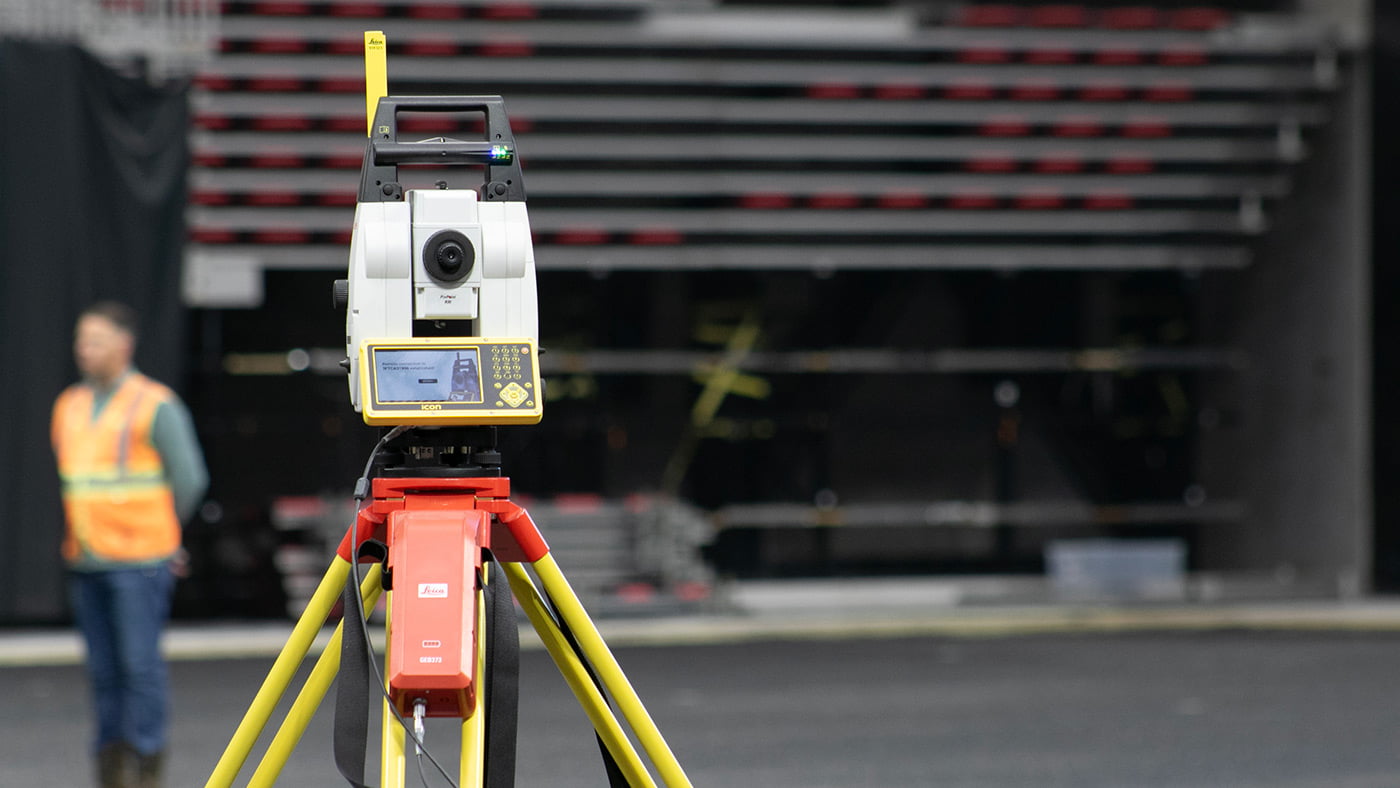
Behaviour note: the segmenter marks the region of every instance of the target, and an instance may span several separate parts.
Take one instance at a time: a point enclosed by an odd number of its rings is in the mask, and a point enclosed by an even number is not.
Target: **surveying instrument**
[[[338,671],[335,761],[351,786],[364,786],[370,682],[381,689],[380,787],[404,787],[407,743],[413,741],[423,781],[424,754],[446,781],[462,788],[509,788],[515,785],[518,630],[516,600],[596,729],[610,785],[643,788],[658,784],[636,748],[638,743],[666,788],[691,784],[550,553],[548,546],[526,510],[512,501],[496,442],[497,425],[534,424],[542,418],[534,260],[516,145],[500,97],[389,97],[383,33],[365,35],[368,139],[363,161],[347,279],[336,282],[336,300],[347,307],[347,361],[351,403],[367,423],[385,429],[355,487],[358,514],[205,787],[231,787],[338,600],[345,612],[247,785],[273,786]],[[401,111],[481,115],[485,139],[403,141],[398,132]],[[480,189],[404,188],[398,171],[404,164],[471,165],[485,169]],[[428,718],[460,720],[461,758],[455,781],[423,746]],[[383,680],[369,642],[366,616],[388,592]]]

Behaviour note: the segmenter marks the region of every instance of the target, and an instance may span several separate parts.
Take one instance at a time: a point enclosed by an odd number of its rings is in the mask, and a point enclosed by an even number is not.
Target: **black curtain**
[[[1372,180],[1373,240],[1372,256],[1373,364],[1373,462],[1375,506],[1375,585],[1378,591],[1400,592],[1400,486],[1394,482],[1400,472],[1400,422],[1389,411],[1389,406],[1400,394],[1400,353],[1394,340],[1400,330],[1400,309],[1396,308],[1395,294],[1400,286],[1400,268],[1395,264],[1400,253],[1400,227],[1395,220],[1400,208],[1400,148],[1394,141],[1400,130],[1400,111],[1394,103],[1395,91],[1400,89],[1400,7],[1384,2],[1375,4],[1372,67],[1372,132],[1373,154]]]
[[[0,39],[0,110],[7,121],[0,128],[0,344],[4,349],[7,401],[0,414],[0,536],[6,560],[5,582],[0,583],[0,623],[52,621],[66,617],[62,566],[58,554],[62,525],[56,474],[48,438],[49,410],[58,391],[77,378],[70,347],[77,313],[96,300],[113,299],[128,303],[141,314],[142,327],[136,362],[144,372],[178,389],[182,381],[186,318],[179,298],[188,163],[188,91],[186,85],[152,86],[146,80],[117,73],[74,44]]]

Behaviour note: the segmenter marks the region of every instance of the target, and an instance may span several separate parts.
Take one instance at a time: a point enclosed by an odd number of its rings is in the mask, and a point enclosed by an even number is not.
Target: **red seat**
[[[634,245],[657,246],[678,246],[684,243],[684,236],[680,231],[670,228],[649,228],[636,231],[628,236],[627,243]]]
[[[1089,12],[1084,6],[1063,4],[1039,6],[1030,8],[1027,17],[1027,23],[1034,27],[1075,28],[1083,28],[1089,25]]]
[[[306,40],[290,36],[275,36],[260,39],[253,41],[250,46],[251,51],[262,54],[297,54],[304,53],[310,50],[310,43]]]
[[[1145,88],[1142,95],[1145,100],[1155,102],[1178,102],[1191,100],[1194,95],[1194,89],[1191,84],[1183,82],[1163,82]]]
[[[317,9],[310,3],[285,0],[281,1],[270,1],[257,3],[253,6],[252,15],[257,16],[312,16],[317,15]]]
[[[267,244],[301,244],[309,242],[312,238],[310,231],[295,229],[270,229],[254,232],[252,239],[254,243]]]
[[[927,89],[923,85],[913,84],[892,83],[877,86],[873,89],[872,96],[877,99],[884,100],[915,100],[927,97]]]
[[[1223,9],[1208,7],[1193,7],[1174,10],[1170,14],[1168,21],[1169,26],[1177,29],[1201,31],[1213,30],[1224,26],[1230,22],[1230,14]]]
[[[1011,50],[1007,46],[997,43],[972,43],[958,52],[957,57],[958,62],[966,64],[1002,64],[1012,62]]]
[[[439,4],[422,4],[410,6],[407,10],[407,14],[410,18],[419,19],[450,20],[464,18],[467,14],[466,8],[462,6]]]
[[[833,192],[812,195],[807,202],[809,207],[820,210],[850,210],[860,207],[861,199],[856,193]]]
[[[1135,65],[1141,64],[1145,59],[1143,53],[1138,49],[1126,47],[1112,47],[1099,50],[1093,55],[1094,64],[1108,66]]]
[[[790,194],[774,192],[768,193],[760,192],[742,195],[738,201],[739,207],[747,209],[766,210],[785,209],[793,207],[794,199]]]
[[[252,119],[251,124],[252,128],[261,131],[307,131],[313,128],[314,122],[311,118],[303,116],[264,116]]]
[[[595,228],[581,228],[568,228],[558,231],[554,236],[554,243],[562,245],[599,245],[607,243],[611,240],[611,235],[604,230]]]
[[[534,19],[539,16],[539,11],[535,6],[524,3],[504,3],[482,7],[480,14],[485,18],[500,20],[523,20]]]
[[[978,133],[983,136],[1005,137],[1010,136],[1024,136],[1030,134],[1031,126],[1023,117],[1015,115],[996,115],[988,118],[979,128]]]
[[[1209,59],[1208,53],[1203,47],[1187,45],[1178,45],[1160,51],[1157,56],[1157,62],[1162,65],[1175,66],[1193,66],[1206,64]]]
[[[919,192],[891,192],[879,196],[876,203],[878,208],[896,210],[910,210],[927,208],[929,204],[928,196]]]
[[[536,47],[530,42],[522,40],[498,40],[486,42],[478,46],[476,52],[479,56],[490,57],[527,57],[533,55]]]
[[[365,132],[367,128],[366,117],[357,115],[338,115],[323,119],[321,125],[326,131],[348,132]]]
[[[1121,134],[1126,137],[1147,138],[1158,138],[1171,136],[1172,130],[1170,123],[1165,119],[1156,117],[1136,116],[1128,119],[1121,128]]]
[[[1047,80],[1029,80],[1012,87],[1008,94],[1011,99],[1029,101],[1051,101],[1059,98],[1061,93],[1059,86]]]
[[[1155,170],[1155,163],[1147,156],[1136,154],[1113,154],[1105,163],[1104,167],[1105,171],[1114,174],[1142,174],[1149,173]]]
[[[364,43],[362,37],[345,37],[330,41],[323,45],[326,52],[330,54],[351,55],[361,55],[364,50]]]
[[[997,4],[998,5],[975,5],[962,7],[954,19],[954,25],[972,27],[1012,27],[1022,25],[1023,9],[1017,6]]]
[[[190,199],[192,203],[197,205],[212,206],[227,205],[232,202],[232,197],[228,193],[209,190],[196,190],[191,193]]]
[[[1149,7],[1135,6],[1105,9],[1100,15],[1099,24],[1103,27],[1111,29],[1149,29],[1159,27],[1162,23],[1162,15],[1157,9]]]
[[[461,48],[455,39],[445,38],[422,38],[410,41],[404,44],[402,50],[404,54],[412,56],[435,57],[449,57],[457,55]]]
[[[197,128],[207,130],[219,130],[232,128],[232,119],[226,116],[204,113],[195,116],[193,120],[193,125]]]
[[[1129,195],[1119,192],[1103,192],[1086,196],[1083,201],[1084,208],[1092,210],[1120,210],[1132,208],[1134,204],[1133,198]]]
[[[194,79],[194,84],[205,91],[218,92],[232,90],[235,84],[231,78],[221,75],[199,74]]]
[[[1000,199],[995,195],[984,192],[964,192],[951,196],[948,202],[948,207],[958,210],[980,210],[993,209],[1000,206]]]
[[[1066,202],[1062,194],[1055,190],[1042,190],[1030,191],[1016,196],[1013,201],[1013,206],[1018,209],[1025,210],[1051,210],[1063,208]]]
[[[861,89],[857,84],[838,82],[809,84],[805,91],[807,98],[831,100],[852,99],[859,98],[861,94]]]
[[[342,1],[331,4],[329,11],[331,16],[353,18],[375,18],[387,16],[387,9],[383,4],[368,2],[346,2]]]
[[[237,242],[237,234],[233,231],[224,229],[194,228],[189,232],[189,240],[195,243],[215,245],[224,244],[231,244]]]
[[[329,77],[320,79],[317,83],[317,91],[327,93],[360,93],[364,91],[364,79],[359,77]]]

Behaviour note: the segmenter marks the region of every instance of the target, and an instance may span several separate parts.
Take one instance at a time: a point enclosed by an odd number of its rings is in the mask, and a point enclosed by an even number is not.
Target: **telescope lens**
[[[443,230],[430,237],[423,248],[423,262],[428,274],[437,280],[450,283],[461,280],[470,273],[474,260],[474,249],[470,241],[460,232],[453,230]]]
[[[437,260],[439,265],[445,273],[454,274],[461,268],[463,261],[463,250],[457,243],[449,241],[441,245],[437,251]]]

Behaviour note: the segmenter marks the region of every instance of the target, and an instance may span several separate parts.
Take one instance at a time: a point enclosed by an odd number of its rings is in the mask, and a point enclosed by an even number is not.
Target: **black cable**
[[[417,734],[398,710],[397,706],[388,692],[385,680],[369,637],[367,615],[362,603],[355,605],[357,613],[356,619],[361,630],[368,655],[368,663],[387,706],[417,750],[420,778],[426,787],[427,782],[422,765],[422,757],[426,755],[428,759],[452,788],[458,788],[456,782],[434,757]],[[388,442],[414,428],[408,424],[395,427],[382,437],[371,452],[361,477],[357,480],[354,493],[357,513],[360,505],[370,492],[370,476],[375,460]],[[361,583],[359,569],[360,543],[357,518],[352,544],[351,576],[358,594]]]

